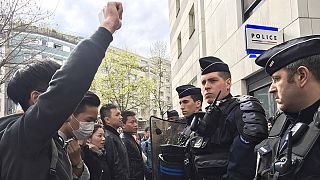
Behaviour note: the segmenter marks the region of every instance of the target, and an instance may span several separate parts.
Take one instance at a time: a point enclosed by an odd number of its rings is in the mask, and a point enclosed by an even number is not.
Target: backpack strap
[[[58,159],[58,151],[57,147],[53,138],[51,138],[51,145],[52,149],[50,167],[50,175],[52,176],[56,176],[56,167]]]

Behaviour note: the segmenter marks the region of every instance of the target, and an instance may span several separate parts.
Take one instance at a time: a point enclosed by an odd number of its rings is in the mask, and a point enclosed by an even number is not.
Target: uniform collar
[[[286,114],[288,118],[292,123],[301,122],[308,124],[312,122],[313,121],[313,117],[315,113],[318,109],[320,105],[320,98],[319,100],[315,102],[315,103],[308,107],[304,109],[297,113],[286,113]]]

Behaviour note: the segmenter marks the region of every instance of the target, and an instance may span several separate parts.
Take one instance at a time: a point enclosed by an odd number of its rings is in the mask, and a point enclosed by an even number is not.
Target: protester
[[[142,151],[140,145],[138,144],[133,136],[137,131],[138,126],[136,116],[135,118],[135,113],[131,111],[122,111],[121,114],[123,118],[122,117],[123,127],[123,134],[122,139],[126,147],[128,153],[129,165],[130,175],[129,179],[136,180],[143,180],[144,178],[144,165],[142,155]]]
[[[89,138],[88,137],[87,144],[81,147],[82,151],[82,157],[85,163],[88,167],[90,174],[90,180],[111,180],[110,175],[110,168],[105,159],[106,159],[106,155],[104,147],[105,143],[105,135],[104,131],[103,126],[100,125],[95,123],[93,133]]]
[[[105,104],[100,109],[100,116],[103,121],[104,125],[105,133],[105,142],[106,156],[106,160],[110,168],[110,178],[120,180],[129,180],[129,167],[128,154],[125,146],[122,140],[121,141],[120,134],[116,130],[123,125],[121,120],[122,118],[121,113],[119,109],[116,105],[112,104]]]
[[[104,9],[103,13],[105,18],[98,29],[91,37],[80,42],[71,54],[63,67],[56,72],[59,66],[51,61],[38,62],[27,65],[15,73],[9,82],[7,90],[8,97],[16,103],[20,104],[24,111],[24,114],[20,116],[10,117],[12,121],[7,125],[5,130],[1,132],[0,149],[1,179],[30,180],[44,180],[51,179],[70,180],[76,178],[72,172],[72,166],[67,154],[60,143],[57,132],[63,124],[71,115],[88,90],[100,64],[105,54],[107,48],[112,40],[112,34],[121,27],[122,9],[122,3],[109,3]],[[81,175],[79,179],[85,179]]]
[[[150,134],[150,127],[146,127],[144,131],[144,139],[141,143],[141,146],[142,150],[147,157],[147,160],[144,167],[145,176],[146,180],[152,180],[153,175],[152,174],[152,150]]]
[[[98,112],[98,108],[100,104],[100,101],[97,95],[89,91],[88,91],[78,105],[76,109],[73,113],[58,131],[59,138],[57,141],[61,140],[61,145],[66,148],[72,165],[72,169],[73,173],[78,177],[80,176],[82,171],[88,174],[87,180],[89,177],[89,173],[87,167],[85,166],[81,157],[79,141],[85,141],[92,133],[94,128],[94,124],[97,118]]]

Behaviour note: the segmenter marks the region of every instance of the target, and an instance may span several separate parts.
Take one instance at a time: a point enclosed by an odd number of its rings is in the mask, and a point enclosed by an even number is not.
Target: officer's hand
[[[82,161],[81,156],[80,146],[77,140],[73,140],[68,144],[67,148],[67,152],[69,156],[71,162],[73,166],[76,166]]]
[[[108,2],[107,6],[104,7],[102,11],[104,20],[102,22],[100,26],[105,28],[111,32],[112,33],[113,33],[121,27],[122,23],[122,16],[123,10],[122,3],[118,2]]]

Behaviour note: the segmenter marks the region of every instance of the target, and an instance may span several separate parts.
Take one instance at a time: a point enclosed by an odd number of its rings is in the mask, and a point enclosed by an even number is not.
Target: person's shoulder
[[[0,118],[0,130],[1,130],[5,129],[8,125],[9,124],[15,122],[24,115],[22,114],[24,113],[17,113],[19,114],[14,114],[6,116]]]

